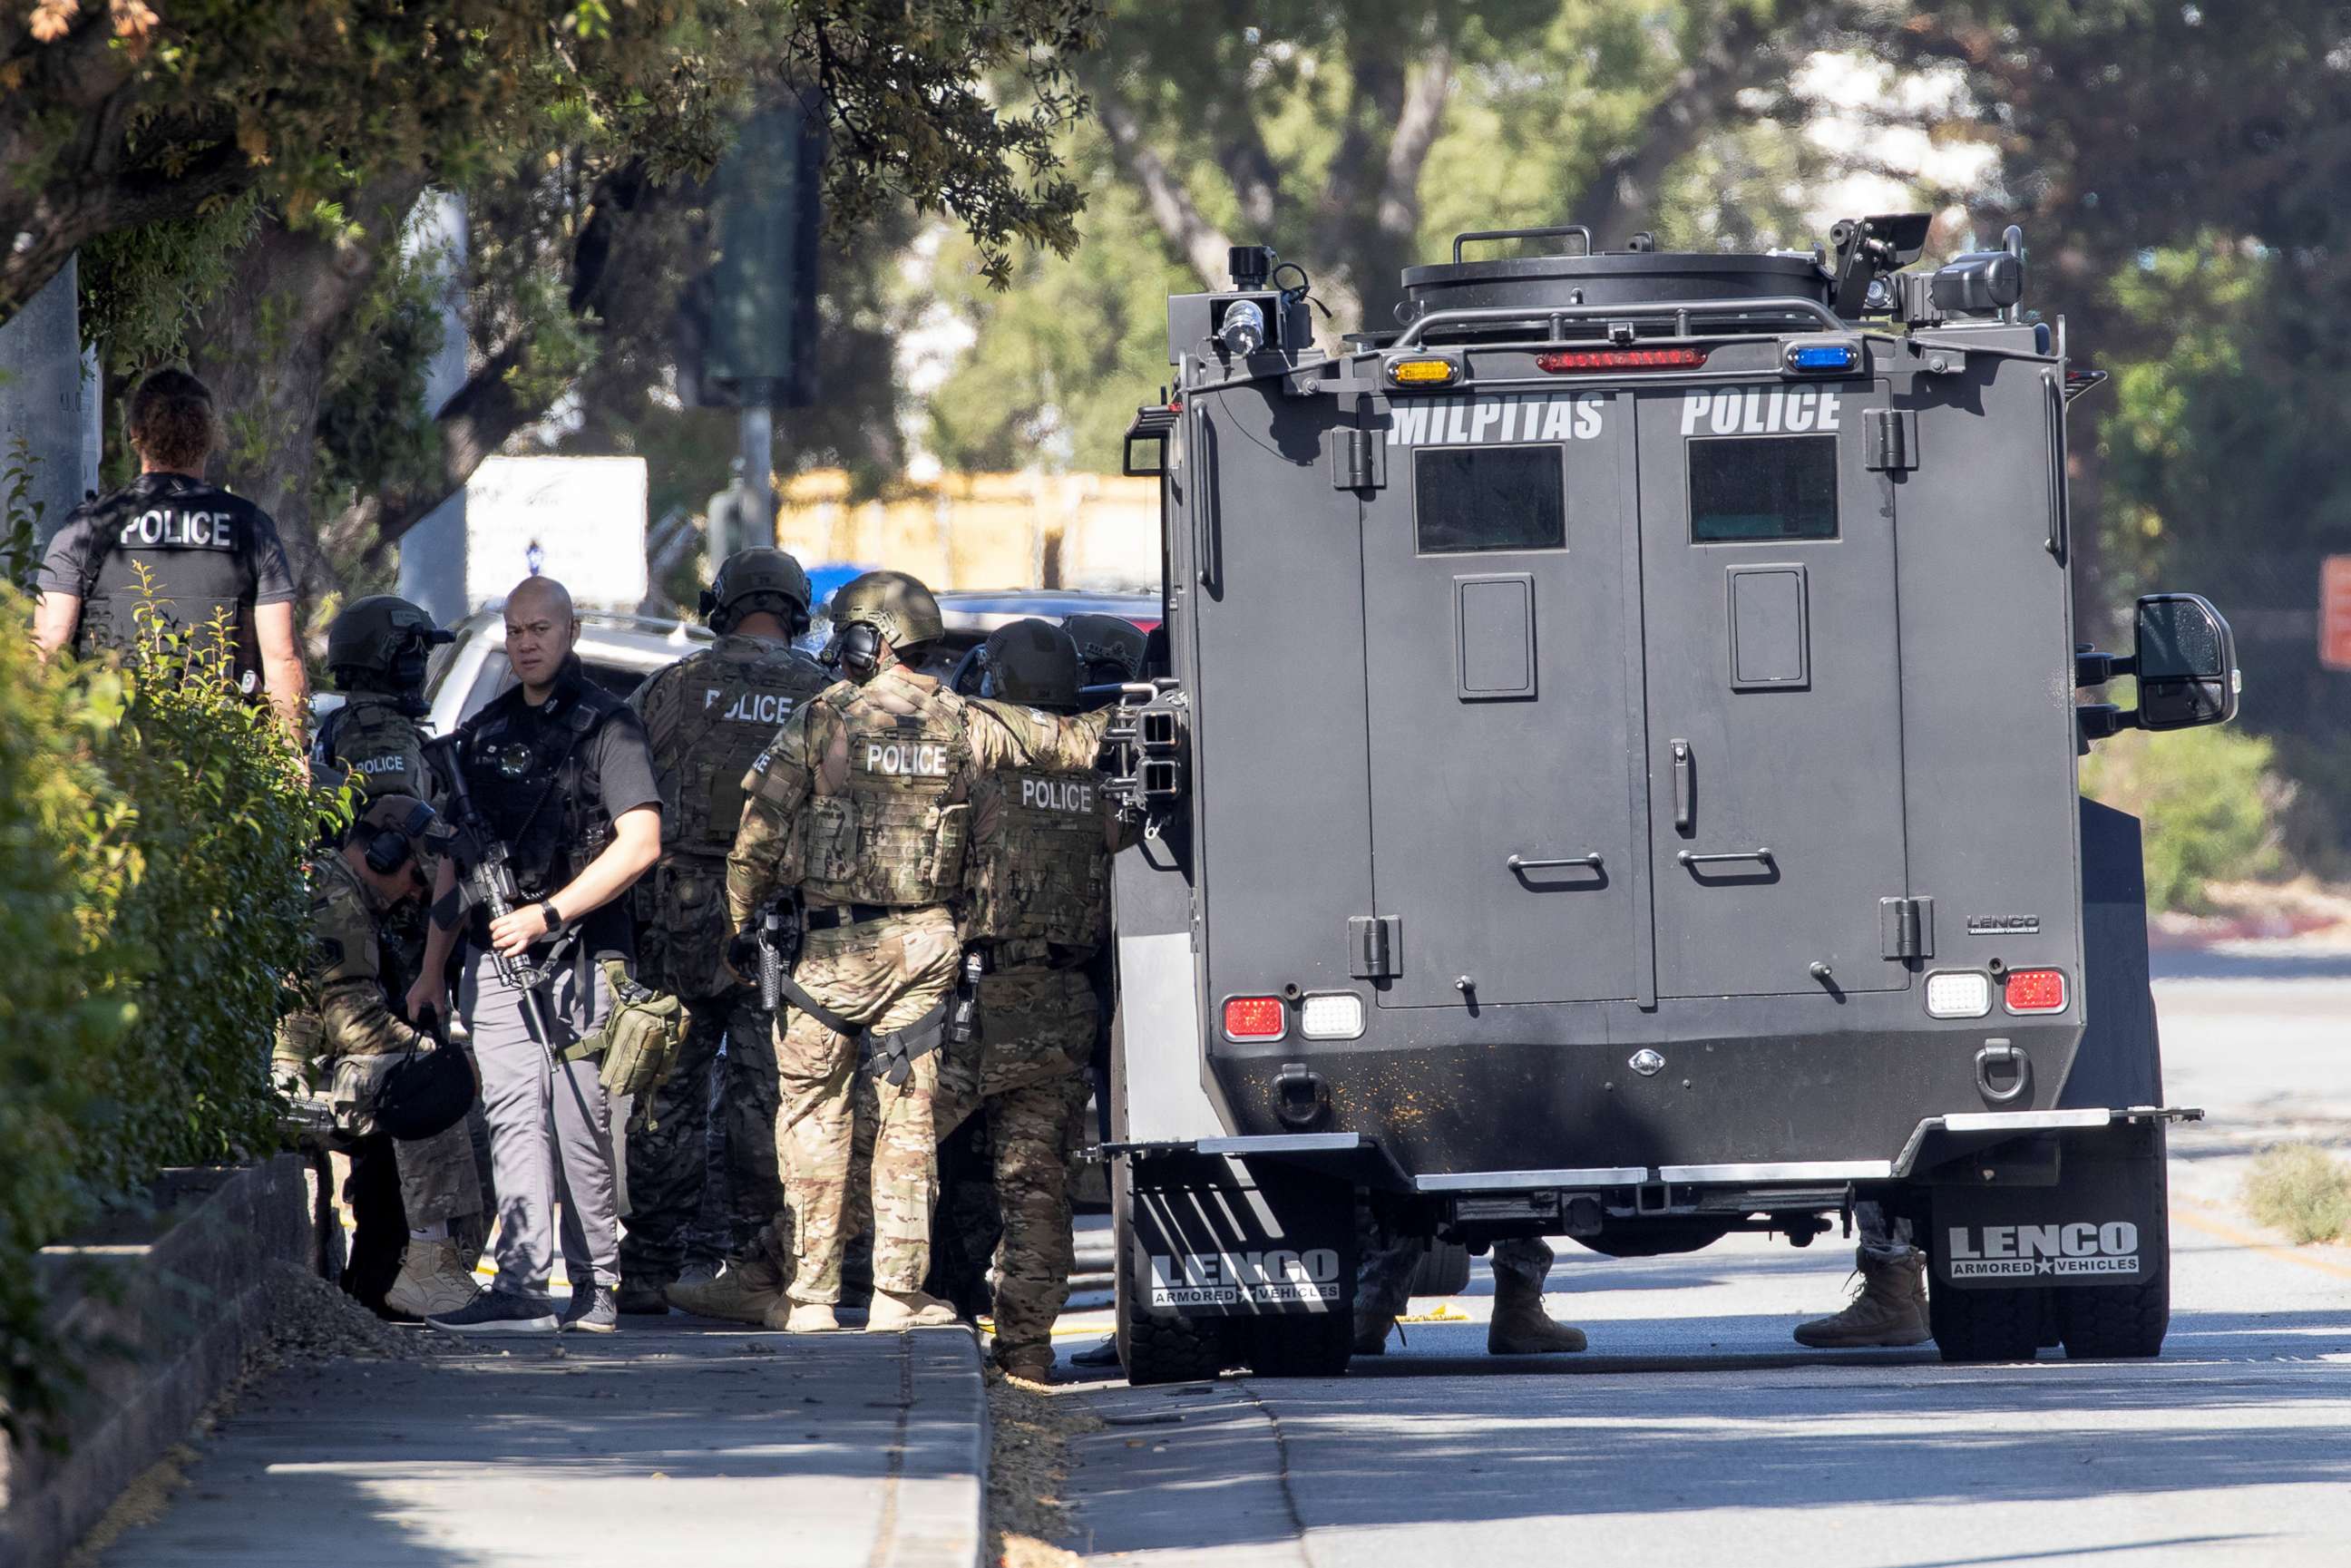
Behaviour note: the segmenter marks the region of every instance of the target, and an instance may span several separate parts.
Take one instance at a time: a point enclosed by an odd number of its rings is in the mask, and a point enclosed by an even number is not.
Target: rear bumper
[[[1951,1158],[2021,1137],[2079,1134],[2123,1124],[2165,1124],[2202,1120],[2200,1107],[2132,1106],[1952,1113],[1921,1118],[1900,1149],[1886,1158],[1409,1173],[1371,1135],[1352,1133],[1228,1135],[1194,1140],[1113,1143],[1102,1151],[1143,1160],[1179,1155],[1268,1161],[1312,1170],[1380,1190],[1429,1197],[1669,1186],[1789,1197],[1840,1194],[1849,1184],[1910,1181]]]

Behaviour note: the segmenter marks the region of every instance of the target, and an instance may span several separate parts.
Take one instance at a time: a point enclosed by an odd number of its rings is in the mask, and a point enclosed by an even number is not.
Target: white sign
[[[639,608],[650,589],[646,546],[648,478],[644,459],[632,456],[497,457],[485,460],[467,485],[465,502],[466,601],[474,606],[502,598],[528,575],[554,578],[569,588],[577,607],[633,612]]]

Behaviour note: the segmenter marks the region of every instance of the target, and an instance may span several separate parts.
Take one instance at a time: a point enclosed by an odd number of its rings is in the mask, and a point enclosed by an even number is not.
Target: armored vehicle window
[[[1838,535],[1836,489],[1837,438],[1832,434],[1787,437],[1698,439],[1688,442],[1691,539],[1699,543],[1835,538]]]
[[[1557,445],[1418,451],[1414,457],[1418,552],[1426,554],[1554,549],[1564,548],[1565,503],[1562,453]]]

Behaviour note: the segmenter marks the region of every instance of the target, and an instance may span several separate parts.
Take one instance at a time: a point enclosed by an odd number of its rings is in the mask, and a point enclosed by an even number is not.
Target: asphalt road
[[[1551,1309],[1591,1332],[1583,1356],[1503,1361],[1482,1354],[1490,1286],[1482,1265],[1468,1296],[1418,1303],[1404,1345],[1334,1381],[1245,1379],[1166,1390],[1100,1384],[1068,1389],[1108,1424],[1079,1440],[1068,1493],[1089,1560],[1246,1568],[1275,1564],[1739,1563],[1752,1568],[1965,1568],[1999,1563],[2340,1564],[2351,1561],[2351,1248],[2286,1249],[2256,1234],[2230,1204],[2252,1151],[2283,1135],[2351,1142],[2351,965],[2296,961],[2283,975],[2216,960],[2158,985],[2173,1102],[2205,1105],[2211,1119],[2174,1140],[2174,1318],[2165,1356],[2155,1362],[1942,1366],[1931,1350],[1823,1354],[1794,1346],[1788,1328],[1841,1302],[1850,1254],[1828,1238],[1805,1249],[1746,1237],[1682,1259],[1607,1261],[1562,1242]]]

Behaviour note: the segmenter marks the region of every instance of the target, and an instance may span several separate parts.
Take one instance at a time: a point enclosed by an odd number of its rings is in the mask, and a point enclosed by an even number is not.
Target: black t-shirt
[[[594,858],[590,838],[631,810],[661,803],[648,737],[637,715],[615,697],[591,686],[574,660],[544,704],[532,707],[517,685],[495,699],[465,726],[466,780],[475,801],[510,852],[510,864],[527,898],[544,898],[559,892]],[[625,895],[590,914],[580,927],[590,952],[633,954],[633,932]],[[475,940],[486,946],[486,915],[476,914]]]
[[[84,601],[73,644],[78,654],[126,644],[132,634],[141,565],[151,572],[158,606],[175,628],[199,632],[219,613],[236,628],[235,674],[256,672],[259,663],[251,612],[257,606],[289,602],[296,591],[274,519],[251,502],[183,474],[151,473],[110,495],[78,507],[51,542],[37,581],[41,592],[72,595]]]

